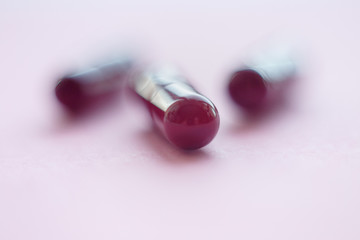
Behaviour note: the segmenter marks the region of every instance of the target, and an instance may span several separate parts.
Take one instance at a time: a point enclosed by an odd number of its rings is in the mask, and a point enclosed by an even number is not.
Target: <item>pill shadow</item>
[[[123,101],[122,96],[113,96],[106,101],[108,102],[100,102],[90,108],[85,109],[81,111],[73,112],[75,111],[70,111],[65,108],[61,106],[57,106],[57,110],[54,117],[54,123],[50,128],[50,132],[57,134],[64,133],[80,127],[85,127],[91,125],[100,123],[108,118],[113,117],[121,111],[123,107]]]
[[[294,105],[286,101],[279,101],[277,103],[258,110],[257,111],[249,112],[242,110],[241,109],[235,112],[233,118],[235,119],[232,124],[230,124],[229,130],[230,134],[250,133],[258,129],[271,123],[271,122],[279,120],[283,118],[288,114],[292,113],[294,109]]]
[[[146,130],[138,131],[138,138],[153,149],[163,162],[168,164],[175,165],[179,165],[201,163],[206,163],[213,160],[212,156],[204,149],[190,150],[183,150],[174,146],[165,139],[158,130],[154,127],[150,127],[150,128]]]

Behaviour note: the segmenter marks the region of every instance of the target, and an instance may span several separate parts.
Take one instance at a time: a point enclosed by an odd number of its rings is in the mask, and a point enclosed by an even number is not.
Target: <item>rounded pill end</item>
[[[267,93],[267,89],[266,84],[262,76],[257,72],[253,70],[249,69],[244,69],[246,70],[241,70],[236,72],[231,76],[230,81],[228,87],[229,94],[233,101],[242,107],[248,110],[253,110],[258,108],[262,106],[264,102]]]
[[[61,79],[57,85],[55,89],[55,94],[60,103],[61,103],[68,109],[75,112],[81,110],[83,107],[86,101],[84,101],[84,96],[80,83],[79,83],[71,78],[66,78]]]
[[[196,98],[194,99],[181,99],[172,104],[165,113],[164,124],[165,132],[169,141],[181,149],[192,150],[200,148],[210,143],[217,133],[218,132],[220,120],[218,112],[215,106],[207,99]]]

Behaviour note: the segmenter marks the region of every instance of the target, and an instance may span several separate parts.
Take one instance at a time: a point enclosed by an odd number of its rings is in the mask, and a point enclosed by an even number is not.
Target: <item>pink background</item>
[[[182,239],[277,239],[360,239],[360,94],[359,64],[360,46],[360,5],[355,1],[222,1],[215,3],[188,0],[171,2],[163,0],[126,2],[107,0],[101,2],[93,1],[3,1],[0,7],[0,239]],[[221,128],[215,140],[200,151],[184,152],[174,148],[152,131],[144,109],[131,102],[124,93],[114,109],[81,121],[68,121],[52,96],[55,79],[64,71],[88,64],[112,50],[130,46],[156,59],[175,62],[184,69],[196,87],[216,104],[221,115]],[[295,40],[303,62],[300,81],[288,104],[284,109],[262,121],[250,123],[239,117],[225,93],[226,76],[254,43],[279,35]]]

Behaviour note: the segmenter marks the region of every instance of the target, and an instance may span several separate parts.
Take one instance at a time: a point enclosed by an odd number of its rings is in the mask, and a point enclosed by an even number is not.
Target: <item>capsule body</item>
[[[148,70],[141,73],[135,77],[132,86],[133,90],[143,99],[150,113],[155,125],[165,137],[170,142],[176,146],[183,149],[195,149],[200,148],[208,144],[215,136],[218,130],[220,121],[218,112],[214,104],[207,98],[197,92],[177,70],[167,67],[161,67]]]
[[[232,73],[228,85],[228,91],[230,96],[233,101],[244,109],[250,111],[255,111],[272,106],[283,100],[286,93],[287,89],[292,83],[294,79],[296,70],[295,62],[291,57],[289,51],[282,51],[281,48],[258,54],[249,59],[242,67]]]
[[[115,61],[72,74],[62,77],[58,82],[55,91],[56,96],[60,103],[72,112],[77,113],[95,106],[108,100],[117,94],[128,75],[131,68],[131,63],[129,59],[121,59],[116,61]]]

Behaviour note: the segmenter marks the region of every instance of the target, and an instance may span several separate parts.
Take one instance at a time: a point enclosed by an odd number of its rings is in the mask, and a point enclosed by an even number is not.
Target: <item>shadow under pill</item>
[[[198,163],[203,162],[207,162],[212,160],[212,156],[204,149],[190,150],[184,150],[177,148],[170,143],[163,137],[161,135],[156,128],[150,129],[138,132],[138,138],[146,144],[150,145],[151,147],[159,156],[165,163],[177,165]]]
[[[294,110],[292,105],[285,101],[283,101],[268,107],[261,109],[257,111],[249,112],[242,111],[236,112],[234,118],[237,120],[232,124],[231,124],[228,131],[232,134],[245,133],[255,131],[257,129],[269,124],[272,122],[282,118],[290,112]]]
[[[50,133],[60,134],[65,133],[72,130],[81,128],[85,128],[89,126],[98,124],[107,119],[111,117],[116,116],[117,113],[122,110],[122,101],[121,96],[114,96],[111,101],[106,104],[101,104],[91,107],[93,108],[86,109],[82,111],[76,112],[67,111],[66,109],[60,109],[56,112],[56,116],[54,116],[55,121],[50,128]]]

